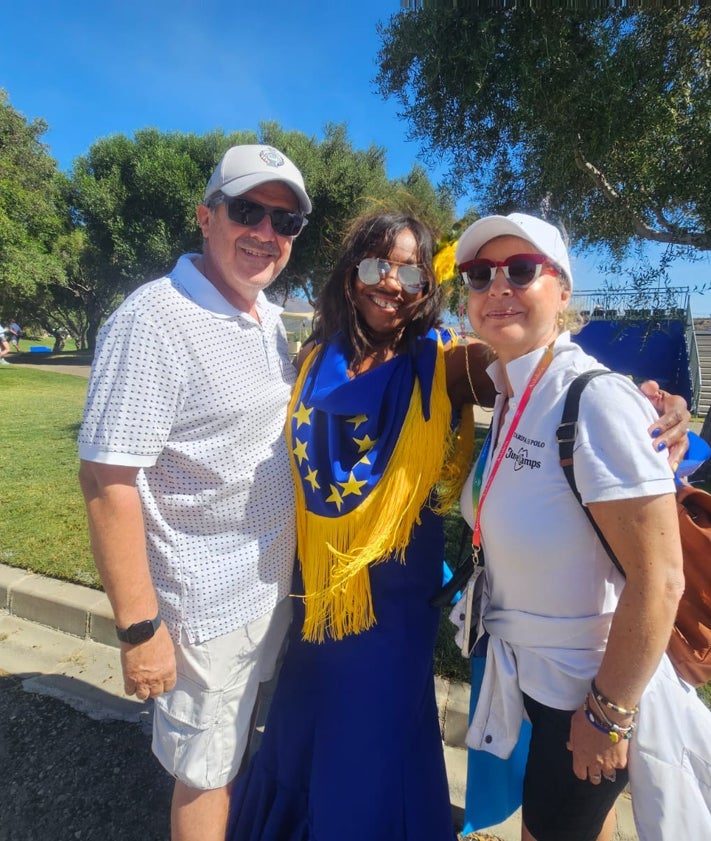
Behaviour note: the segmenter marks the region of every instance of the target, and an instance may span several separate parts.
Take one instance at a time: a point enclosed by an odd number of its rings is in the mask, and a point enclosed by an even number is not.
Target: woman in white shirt
[[[684,704],[691,689],[676,678],[664,654],[684,584],[672,472],[664,452],[650,446],[646,429],[654,419],[652,407],[628,379],[617,374],[594,379],[583,392],[574,462],[577,483],[583,499],[625,570],[626,581],[613,565],[567,483],[559,461],[555,432],[569,384],[584,370],[603,367],[570,340],[572,277],[567,251],[557,228],[524,213],[478,219],[461,237],[455,257],[469,286],[468,312],[473,329],[496,350],[497,359],[488,370],[498,392],[490,438],[462,493],[462,509],[487,560],[482,632],[488,634],[487,662],[481,694],[467,739],[469,746],[506,757],[514,747],[523,715],[532,721],[532,735],[523,793],[523,841],[607,841],[615,830],[614,801],[628,780],[628,759],[636,775],[635,739],[644,737],[644,692],[657,673],[679,689]],[[683,776],[671,774],[660,785],[683,788]]]

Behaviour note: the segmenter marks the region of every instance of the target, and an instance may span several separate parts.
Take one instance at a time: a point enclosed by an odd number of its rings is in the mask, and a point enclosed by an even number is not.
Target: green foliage
[[[550,9],[541,4],[511,4],[497,11],[492,4],[456,3],[424,3],[424,10],[397,15],[382,29],[378,81],[382,94],[398,98],[413,133],[432,155],[445,155],[450,162],[452,182],[475,195],[483,210],[501,212],[519,209],[547,213],[561,222],[583,244],[606,244],[621,252],[635,237],[699,249],[711,249],[711,153],[711,10],[706,3],[681,3],[646,11],[631,5]]]
[[[12,107],[4,90],[0,89],[0,300],[3,306],[0,319],[15,316],[19,319],[32,310],[30,302],[41,284],[49,278],[59,281],[63,274],[61,263],[52,252],[52,244],[63,229],[64,222],[60,210],[59,191],[60,181],[55,162],[49,155],[41,138],[48,128],[43,120],[28,121]]]
[[[434,668],[437,675],[452,680],[463,682],[470,682],[470,667],[469,660],[463,657],[460,649],[455,642],[455,627],[449,620],[449,609],[445,608],[442,612],[439,625],[437,642],[434,655]],[[455,568],[471,550],[471,531],[461,516],[457,505],[446,516],[444,521],[445,539],[445,559],[451,569]]]

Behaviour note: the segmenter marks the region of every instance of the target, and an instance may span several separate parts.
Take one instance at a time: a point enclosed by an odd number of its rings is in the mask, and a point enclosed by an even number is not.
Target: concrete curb
[[[119,649],[110,605],[105,593],[86,587],[59,581],[0,564],[0,671],[24,676],[23,686],[26,690],[60,699],[93,718],[111,718],[149,725],[152,709],[151,702],[140,702],[124,695]],[[455,825],[463,825],[467,767],[467,754],[464,739],[468,726],[469,685],[435,677],[435,688]],[[479,830],[470,839],[486,838],[495,841],[519,841],[521,830],[520,810],[501,824]],[[637,841],[629,796],[623,795],[617,800],[618,824],[614,841]],[[260,725],[267,710],[260,709]]]
[[[0,564],[0,610],[5,610],[11,615],[37,623],[73,636],[118,648],[113,615],[109,600],[103,592],[79,585],[61,581]]]

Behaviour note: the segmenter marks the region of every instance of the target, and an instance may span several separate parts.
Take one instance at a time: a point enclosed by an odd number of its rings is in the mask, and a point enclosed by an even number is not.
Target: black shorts
[[[628,781],[628,769],[617,769],[615,783],[603,779],[599,785],[594,785],[587,780],[579,780],[573,772],[572,753],[565,747],[569,739],[570,723],[574,711],[557,710],[543,705],[524,694],[524,704],[532,725],[532,731],[523,789],[523,820],[530,833],[539,841],[595,841],[611,808]]]

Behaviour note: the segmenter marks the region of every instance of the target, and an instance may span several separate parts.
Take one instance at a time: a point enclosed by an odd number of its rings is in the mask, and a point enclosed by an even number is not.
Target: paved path
[[[111,609],[107,597],[99,591],[41,576],[0,564],[0,672],[20,676],[23,690],[60,700],[91,719],[127,722],[148,730],[152,704],[125,697]],[[463,741],[468,719],[469,685],[436,679],[436,690],[455,825],[462,827],[466,769],[466,752]],[[488,838],[500,841],[520,841],[520,813],[516,814],[502,824],[484,829],[471,838]],[[618,830],[614,841],[636,841],[629,798],[623,795],[618,802]],[[147,738],[144,755],[135,757],[135,762],[142,767],[153,762]],[[0,841],[14,837],[26,839],[33,836],[4,835],[0,818]],[[262,709],[258,723],[257,742],[266,712]],[[0,788],[0,816],[3,797]]]
[[[12,365],[24,368],[30,368],[53,372],[73,375],[88,378],[90,371],[90,364],[86,364],[83,360],[77,360],[73,357],[69,357],[64,360],[60,357],[51,357],[44,354],[22,354],[8,356],[8,362]],[[38,361],[30,358],[37,355]]]

